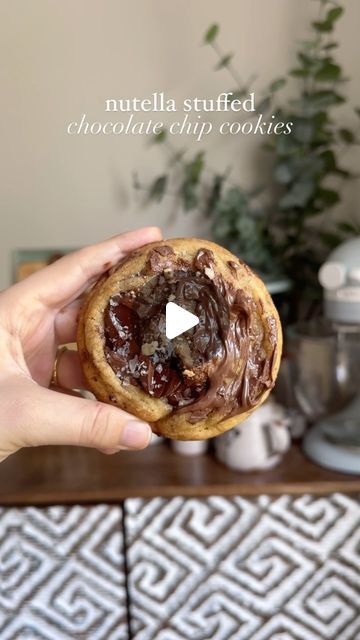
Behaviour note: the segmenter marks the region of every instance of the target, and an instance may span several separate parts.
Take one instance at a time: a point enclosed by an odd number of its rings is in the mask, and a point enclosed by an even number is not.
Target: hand
[[[67,393],[49,389],[58,345],[75,341],[77,318],[81,303],[79,296],[104,272],[114,265],[128,252],[150,242],[162,239],[158,228],[146,228],[117,236],[104,242],[68,255],[17,284],[0,293],[0,461],[22,447],[50,444],[82,445],[97,448],[109,454],[124,448],[141,449],[149,443],[151,432],[150,426],[114,406],[80,397],[73,392]],[[86,388],[77,352],[68,350],[59,359],[57,373],[58,385],[65,390]]]

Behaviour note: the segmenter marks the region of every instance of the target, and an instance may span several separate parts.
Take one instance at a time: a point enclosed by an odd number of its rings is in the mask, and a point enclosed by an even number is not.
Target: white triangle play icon
[[[172,302],[168,302],[166,305],[166,337],[170,340],[178,336],[192,328],[199,323],[199,318],[195,315]]]

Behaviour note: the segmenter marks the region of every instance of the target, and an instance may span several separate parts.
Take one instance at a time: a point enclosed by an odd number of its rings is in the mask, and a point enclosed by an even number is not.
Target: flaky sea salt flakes
[[[136,355],[135,357],[129,360],[128,363],[128,367],[131,374],[134,374],[138,365],[138,359]]]

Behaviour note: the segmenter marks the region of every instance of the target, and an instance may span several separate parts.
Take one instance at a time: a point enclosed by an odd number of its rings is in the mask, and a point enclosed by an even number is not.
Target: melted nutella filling
[[[211,251],[204,249],[199,250],[192,264],[176,259],[172,248],[164,245],[150,251],[145,271],[155,274],[140,290],[122,292],[112,296],[104,312],[105,352],[108,363],[122,382],[139,386],[152,397],[165,398],[176,412],[186,412],[188,420],[194,423],[204,418],[213,410],[220,411],[226,417],[245,411],[256,404],[265,389],[273,386],[271,371],[276,345],[276,325],[273,317],[267,317],[269,335],[265,338],[261,311],[253,299],[240,289],[236,289],[216,273],[214,257]],[[167,339],[165,333],[165,306],[171,300],[200,318],[197,326],[172,340]],[[229,260],[228,267],[231,273],[236,272],[241,265]]]

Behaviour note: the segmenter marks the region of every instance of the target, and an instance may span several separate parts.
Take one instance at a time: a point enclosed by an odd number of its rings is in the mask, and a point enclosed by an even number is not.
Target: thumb
[[[150,426],[118,408],[99,402],[65,394],[34,385],[30,395],[28,390],[26,401],[17,413],[16,418],[20,439],[19,446],[29,446],[50,444],[79,445],[96,448],[109,452],[117,451],[123,449],[142,449],[149,444],[151,436]]]

